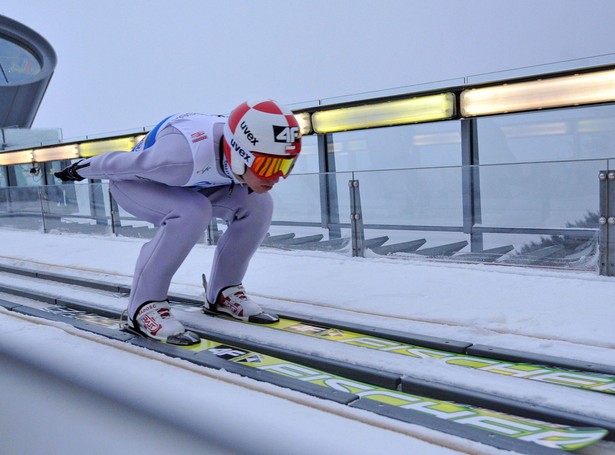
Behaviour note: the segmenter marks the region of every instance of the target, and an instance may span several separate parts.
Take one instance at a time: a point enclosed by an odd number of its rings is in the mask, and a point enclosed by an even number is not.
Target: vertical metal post
[[[600,275],[615,276],[615,171],[609,171],[605,170],[599,172],[600,191],[599,192],[600,198],[599,205],[600,209],[599,224],[599,271]]]
[[[112,233],[116,236],[118,235],[117,228],[121,225],[119,213],[119,207],[117,203],[114,199],[109,188],[108,192],[110,212],[110,216]]]
[[[205,238],[203,242],[210,246],[217,245],[219,238],[221,234],[218,228],[217,218],[213,217],[209,224],[207,228]]]
[[[48,200],[47,199],[46,194],[47,196],[45,189],[44,191],[44,187],[39,187],[38,189],[40,205],[41,209],[42,224],[43,230],[44,233],[48,233],[48,230],[46,222],[45,211],[45,205],[44,201]]]
[[[338,202],[334,154],[330,153],[333,146],[333,139],[331,134],[325,134],[323,135],[318,135],[319,173],[320,196],[321,212],[321,223],[323,228],[328,229],[330,239],[341,238],[341,233]]]
[[[462,196],[463,218],[463,232],[470,235],[470,239],[471,251],[483,251],[483,234],[474,232],[473,226],[482,222],[481,206],[480,201],[480,187],[478,143],[477,136],[477,120],[473,118],[471,119],[462,119],[460,124],[461,142],[462,164]]]
[[[351,232],[352,248],[352,257],[364,257],[364,231],[361,207],[359,184],[359,180],[354,179],[349,181],[350,201]]]
[[[107,215],[104,208],[104,201],[105,195],[102,189],[102,183],[100,179],[90,179],[88,185],[90,208],[90,215],[95,221],[97,225],[108,225]]]

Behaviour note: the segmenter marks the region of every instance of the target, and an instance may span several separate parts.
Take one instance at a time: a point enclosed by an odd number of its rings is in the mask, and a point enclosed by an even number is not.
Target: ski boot
[[[270,324],[279,322],[279,318],[277,315],[263,311],[261,307],[246,296],[244,287],[240,284],[234,286],[230,286],[221,290],[215,303],[208,302],[206,298],[203,309],[206,314],[213,315],[225,314],[237,319],[253,323],[264,324]]]
[[[151,301],[143,303],[136,311],[134,318],[129,317],[127,323],[124,328],[136,334],[175,345],[188,346],[200,343],[200,337],[193,332],[186,330],[182,324],[172,315],[169,303],[166,301]]]

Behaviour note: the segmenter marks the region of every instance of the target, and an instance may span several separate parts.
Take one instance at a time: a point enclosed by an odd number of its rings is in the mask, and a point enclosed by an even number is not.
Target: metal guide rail
[[[82,301],[52,297],[30,290],[2,286],[2,291],[41,301],[37,307],[4,301],[0,304],[14,311],[67,322],[77,327],[188,360],[204,366],[222,369],[363,409],[498,447],[525,453],[542,453],[545,447],[573,450],[595,442],[601,437],[611,439],[615,429],[615,423],[538,406],[474,390],[448,386],[384,371],[301,353],[282,347],[248,341],[197,327],[193,327],[204,339],[201,344],[190,348],[177,347],[130,335],[118,330],[119,312],[101,309]],[[397,332],[379,333],[368,327],[301,318],[284,315],[280,323],[272,328],[302,335],[308,335],[363,347],[425,358],[444,359],[448,364],[474,367],[481,364],[494,373],[497,368],[507,374],[519,367],[499,360],[491,361],[466,355],[472,344],[430,337],[419,337]],[[127,287],[29,270],[0,266],[0,270],[32,277],[88,286],[115,293],[127,293]],[[546,375],[551,379],[542,381],[568,386],[565,374],[550,368],[527,365],[517,371],[521,376]],[[603,387],[585,387],[588,392],[613,393],[612,378],[591,373],[578,373],[597,382],[601,379]],[[198,302],[184,296],[174,296],[175,304],[185,310],[195,310]],[[587,371],[609,373],[607,365],[579,365]],[[561,426],[525,420],[527,418],[555,422]],[[519,353],[496,352],[497,356],[512,356]]]

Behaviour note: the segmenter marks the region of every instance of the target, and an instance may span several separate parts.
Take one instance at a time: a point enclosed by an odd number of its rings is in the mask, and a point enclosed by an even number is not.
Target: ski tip
[[[160,339],[151,337],[136,328],[132,327],[128,322],[120,322],[120,330],[130,334],[160,342],[164,342],[168,344],[180,346],[190,346],[198,344],[201,342],[200,336],[193,332],[187,330],[180,334],[167,337],[166,339]]]
[[[219,316],[223,314],[219,312],[211,309],[206,305],[205,304],[202,308],[203,313],[209,316]]]
[[[260,324],[273,324],[279,322],[279,318],[276,314],[264,312],[254,315],[253,315],[248,318],[248,322]]]
[[[166,342],[168,344],[183,346],[190,346],[195,345],[201,342],[200,336],[195,333],[187,330],[180,334],[167,337]]]
[[[234,316],[229,313],[223,312],[216,310],[210,309],[206,304],[202,308],[203,313],[209,316],[216,317],[222,317],[226,318],[240,322],[247,322],[257,324],[273,324],[279,322],[279,317],[275,314],[266,312],[262,312],[258,314],[250,316],[246,319],[242,319]]]

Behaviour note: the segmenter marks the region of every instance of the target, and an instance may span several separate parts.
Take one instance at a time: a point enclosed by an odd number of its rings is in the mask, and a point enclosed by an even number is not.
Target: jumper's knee
[[[206,229],[212,217],[212,206],[209,200],[198,193],[189,193],[191,197],[185,198],[182,203],[177,205],[173,211],[169,213],[164,222],[167,226],[171,221],[177,221],[181,222],[183,232],[193,231],[200,234]]]
[[[270,194],[266,193],[260,194],[252,193],[247,198],[245,207],[237,213],[237,219],[251,218],[249,219],[256,224],[269,226],[271,222],[273,211],[273,200]]]

